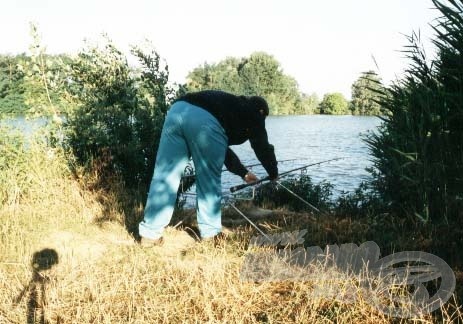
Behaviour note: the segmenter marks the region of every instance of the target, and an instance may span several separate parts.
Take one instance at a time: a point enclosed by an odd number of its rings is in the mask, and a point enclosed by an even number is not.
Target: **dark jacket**
[[[233,145],[242,144],[248,139],[256,155],[272,180],[278,176],[277,162],[275,156],[273,146],[268,142],[268,138],[265,126],[265,118],[268,113],[268,107],[264,100],[260,98],[260,104],[256,106],[256,101],[251,99],[256,97],[237,96],[221,91],[210,90],[186,94],[176,101],[185,101],[189,103],[202,108],[211,113],[220,123],[224,129],[228,139],[228,145]],[[226,154],[224,163],[228,170],[242,177],[247,173],[247,170],[233,151],[228,147]],[[262,114],[261,109],[265,108],[266,114]],[[262,107],[262,102],[266,106]]]

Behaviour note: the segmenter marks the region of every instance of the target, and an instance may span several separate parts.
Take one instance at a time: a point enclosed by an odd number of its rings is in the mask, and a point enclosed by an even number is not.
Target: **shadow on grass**
[[[33,254],[31,263],[32,269],[32,278],[28,284],[15,299],[15,303],[19,304],[23,298],[27,295],[27,324],[33,324],[38,323],[42,324],[46,323],[44,306],[46,303],[46,285],[50,280],[48,276],[43,273],[46,270],[50,269],[59,262],[59,258],[57,252],[53,249],[46,248]]]

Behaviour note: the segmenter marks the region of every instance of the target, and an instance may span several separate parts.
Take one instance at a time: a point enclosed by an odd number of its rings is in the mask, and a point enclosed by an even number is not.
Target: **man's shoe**
[[[163,245],[164,241],[163,237],[161,237],[157,239],[151,239],[143,237],[141,237],[140,242],[139,242],[142,247],[146,247],[161,246]]]
[[[205,238],[204,238],[200,241],[207,242],[213,242],[214,246],[216,247],[221,245],[225,242],[226,238],[228,235],[223,232],[221,232],[211,237]]]

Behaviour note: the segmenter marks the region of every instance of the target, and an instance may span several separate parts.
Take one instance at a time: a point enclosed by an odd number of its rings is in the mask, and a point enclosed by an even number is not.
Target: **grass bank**
[[[147,249],[134,244],[127,230],[141,216],[142,206],[129,201],[121,202],[121,192],[111,194],[94,186],[98,173],[85,177],[70,171],[69,158],[61,150],[34,143],[12,147],[3,136],[2,151],[0,230],[0,323],[106,323],[209,322],[253,323],[258,322],[283,323],[382,323],[399,322],[432,323],[438,321],[450,323],[462,320],[462,315],[454,298],[432,314],[423,314],[411,319],[393,319],[375,308],[359,286],[357,279],[332,270],[314,269],[312,280],[296,282],[247,282],[240,279],[241,269],[250,250],[248,243],[255,230],[228,209],[224,211],[224,223],[233,231],[223,246],[215,247],[210,243],[196,243],[191,234],[195,226],[193,214],[187,211],[185,215],[176,215],[174,223],[181,219],[183,223],[176,228],[167,229],[165,246]],[[273,214],[255,221],[267,233],[278,233],[296,229],[308,229],[306,244],[323,246],[329,243],[360,242],[367,237],[370,226],[352,218],[317,217],[309,213],[295,213],[284,210],[275,210]],[[355,296],[347,302],[338,296]]]

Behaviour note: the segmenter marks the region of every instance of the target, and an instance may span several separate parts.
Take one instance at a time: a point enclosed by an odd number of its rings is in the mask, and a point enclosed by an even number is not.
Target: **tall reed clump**
[[[23,135],[2,126],[0,130],[0,213],[0,244],[2,251],[0,255],[0,261],[13,260],[28,256],[27,250],[36,242],[41,239],[54,229],[88,222],[102,210],[95,204],[89,203],[92,199],[83,192],[71,173],[69,165],[70,160],[68,155],[61,149],[48,146],[42,135],[35,137],[25,138]]]
[[[421,45],[419,37],[415,34],[409,37],[410,44],[405,50],[410,63],[404,77],[396,82],[383,93],[381,103],[386,113],[379,133],[371,134],[367,140],[374,159],[373,186],[396,213],[410,216],[410,219],[418,219],[425,223],[446,224],[461,221],[463,201],[463,43],[463,2],[459,0],[449,0],[447,5],[440,1],[432,0],[436,7],[442,14],[434,28],[437,35],[433,42],[437,48],[437,57],[429,61]]]

